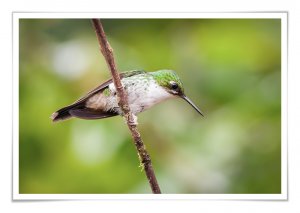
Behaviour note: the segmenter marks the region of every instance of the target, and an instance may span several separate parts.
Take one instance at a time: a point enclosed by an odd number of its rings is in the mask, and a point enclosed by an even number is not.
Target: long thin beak
[[[182,98],[187,102],[200,114],[204,117],[204,116],[201,110],[186,96],[185,95],[181,95],[181,99]]]

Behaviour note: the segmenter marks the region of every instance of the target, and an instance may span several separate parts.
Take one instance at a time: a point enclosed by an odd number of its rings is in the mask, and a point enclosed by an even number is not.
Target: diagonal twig
[[[92,23],[95,30],[96,34],[100,47],[100,49],[103,55],[110,70],[112,77],[117,93],[118,100],[118,104],[123,113],[124,118],[125,117],[127,125],[130,131],[136,147],[138,154],[140,162],[143,167],[153,193],[157,194],[161,193],[154,171],[152,166],[151,159],[147,151],[143,142],[140,134],[137,128],[137,124],[134,120],[134,116],[131,111],[129,107],[126,91],[123,88],[119,74],[117,70],[113,54],[113,50],[108,42],[102,25],[99,19],[92,19]]]

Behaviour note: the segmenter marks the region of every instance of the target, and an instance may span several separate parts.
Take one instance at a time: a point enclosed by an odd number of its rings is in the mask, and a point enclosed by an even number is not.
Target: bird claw
[[[137,116],[133,114],[132,113],[132,117],[133,121],[131,123],[131,120],[129,120],[129,124],[132,125],[133,125],[137,126],[138,124],[137,120]]]
[[[132,120],[134,121],[131,121],[131,119],[128,119],[128,123],[129,125],[133,125],[137,126],[138,124],[137,120],[137,116],[133,114],[132,115]],[[125,123],[127,123],[127,119],[124,115],[123,119],[124,118]]]

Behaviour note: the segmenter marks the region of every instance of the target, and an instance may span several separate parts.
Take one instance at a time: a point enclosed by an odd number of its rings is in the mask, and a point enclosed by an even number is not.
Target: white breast
[[[138,83],[132,79],[123,79],[122,81],[123,85],[126,89],[128,96],[128,100],[130,108],[133,114],[137,114],[145,110],[150,108],[154,105],[168,99],[175,97],[175,96],[171,94],[166,91],[160,86],[154,83],[154,80],[149,80],[149,79],[143,83]],[[107,108],[118,108],[117,102],[116,100],[116,96],[111,96],[108,101],[107,104]],[[108,85],[112,95],[115,91],[115,88],[113,84]],[[135,83],[134,87],[131,83]]]

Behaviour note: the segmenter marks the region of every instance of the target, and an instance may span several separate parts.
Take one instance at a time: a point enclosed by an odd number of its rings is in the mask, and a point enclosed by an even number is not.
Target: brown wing
[[[75,104],[81,103],[85,101],[85,100],[89,98],[100,91],[106,89],[111,82],[112,84],[112,79],[110,79],[106,81],[94,89],[90,91],[85,95],[73,103],[72,105]]]
[[[112,83],[112,79],[109,79],[94,89],[89,92],[84,96],[79,99],[72,104],[62,108],[52,114],[51,119],[54,121],[64,120],[72,117],[72,116],[85,119],[97,119],[109,117],[117,115],[117,113],[113,112],[104,112],[94,111],[85,107],[85,101],[92,96],[97,93],[100,92],[108,87],[108,85]],[[136,70],[128,72],[120,73],[120,78],[124,78],[143,73],[145,73],[145,71],[141,70]]]
[[[109,84],[113,82],[112,79],[109,79],[94,89],[89,92],[84,96],[79,99],[71,105],[81,103],[92,96],[93,95],[97,93],[102,90],[103,90],[107,88]],[[131,76],[145,73],[145,71],[143,70],[131,70],[133,71],[129,71],[120,73],[120,78],[126,78]]]
[[[102,114],[105,112],[93,112],[86,108],[85,106],[85,102],[88,98],[101,91],[102,90],[106,89],[111,82],[113,81],[110,79],[105,82],[99,86],[89,92],[84,96],[76,101],[72,104],[62,108],[58,110],[52,114],[51,118],[54,122],[71,118],[72,116],[80,118],[87,119],[90,115],[90,119],[98,119],[111,116],[117,115],[118,114],[109,113],[109,115],[105,116]]]

